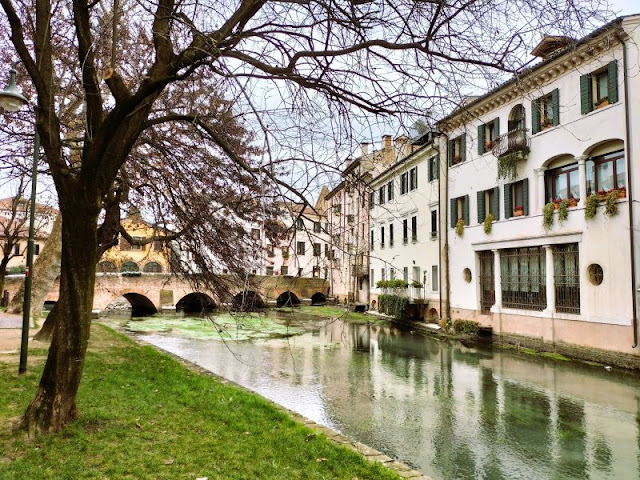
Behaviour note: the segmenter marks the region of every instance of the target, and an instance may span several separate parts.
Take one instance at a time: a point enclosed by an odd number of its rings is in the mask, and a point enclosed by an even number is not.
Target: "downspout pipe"
[[[631,151],[630,106],[627,65],[628,61],[627,44],[619,31],[616,36],[622,45],[623,57],[623,81],[625,101],[625,119],[626,139],[625,146],[627,162],[627,178],[628,186],[627,190],[628,204],[629,240],[630,247],[631,269],[632,307],[633,348],[635,349],[638,345],[638,328],[636,292],[636,263],[634,226],[633,203],[632,173],[633,163],[631,157]]]

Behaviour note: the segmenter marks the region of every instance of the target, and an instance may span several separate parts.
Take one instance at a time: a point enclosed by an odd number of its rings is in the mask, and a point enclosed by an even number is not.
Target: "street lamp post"
[[[26,372],[30,315],[31,293],[32,288],[35,220],[37,167],[39,158],[39,147],[40,140],[36,125],[35,129],[32,174],[30,208],[29,231],[27,250],[27,260],[23,307],[22,331],[19,369],[19,373],[22,374]],[[16,87],[16,75],[15,64],[13,64],[10,70],[10,76],[8,85],[0,93],[0,106],[10,112],[16,112],[29,103],[27,99]]]

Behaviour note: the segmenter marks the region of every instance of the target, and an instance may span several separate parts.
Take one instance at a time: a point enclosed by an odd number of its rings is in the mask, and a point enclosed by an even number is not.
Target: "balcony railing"
[[[515,152],[528,150],[530,146],[530,137],[527,135],[528,129],[514,129],[496,138],[492,150],[493,155],[498,158],[504,155]]]

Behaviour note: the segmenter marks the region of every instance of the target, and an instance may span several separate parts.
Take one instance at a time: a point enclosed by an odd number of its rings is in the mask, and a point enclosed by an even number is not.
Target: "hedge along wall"
[[[387,294],[383,294],[378,297],[378,312],[397,318],[403,317],[408,303],[408,298],[405,296]]]

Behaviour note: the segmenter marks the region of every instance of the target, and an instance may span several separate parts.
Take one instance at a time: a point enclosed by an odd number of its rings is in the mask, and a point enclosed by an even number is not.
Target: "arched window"
[[[522,104],[518,104],[511,109],[508,120],[508,131],[511,131],[525,128],[525,110]]]
[[[153,261],[148,263],[143,267],[143,272],[148,273],[162,273],[162,266],[158,263]]]
[[[103,261],[98,264],[98,272],[107,273],[116,273],[117,271],[115,264],[109,261]]]
[[[126,261],[128,262],[123,263],[121,268],[121,272],[139,272],[139,268],[137,264],[135,262],[131,261]]]

